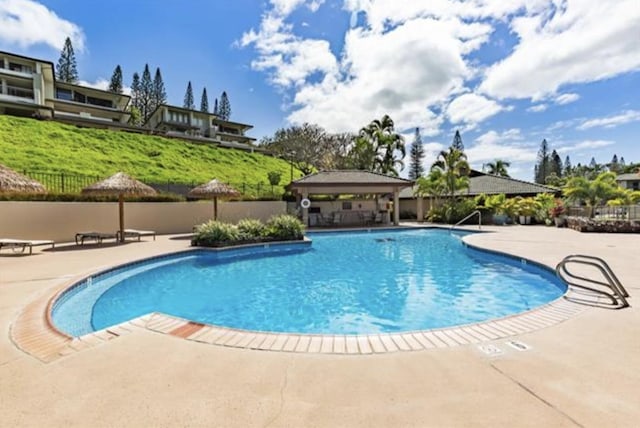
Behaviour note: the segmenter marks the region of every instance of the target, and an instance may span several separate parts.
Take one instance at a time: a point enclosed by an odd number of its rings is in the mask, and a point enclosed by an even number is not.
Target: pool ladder
[[[478,215],[478,228],[481,229],[482,215],[482,214],[480,210],[476,210],[471,213],[450,227],[450,232],[455,227],[463,223],[467,220],[476,215]]]
[[[627,299],[630,296],[610,267],[603,259],[597,257],[577,254],[565,257],[556,267],[556,271],[559,277],[571,286],[592,292],[607,298],[616,309],[626,308],[630,306]],[[606,282],[590,278],[583,277],[569,271],[567,265],[574,263],[594,267],[600,271]],[[592,288],[593,285],[606,287],[608,291],[604,291],[600,289]],[[575,281],[584,281],[580,284]],[[584,285],[584,283],[590,284],[591,286]]]

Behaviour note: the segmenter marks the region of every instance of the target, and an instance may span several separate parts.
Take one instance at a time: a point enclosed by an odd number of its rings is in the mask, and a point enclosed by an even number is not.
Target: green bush
[[[213,220],[196,227],[196,235],[193,241],[193,245],[208,246],[216,247],[217,246],[227,245],[239,241],[241,237],[238,228],[234,225]]]
[[[259,220],[255,219],[243,219],[238,222],[237,227],[241,237],[243,239],[249,240],[262,238],[265,235],[266,229],[265,225]]]
[[[278,239],[291,240],[302,239],[304,235],[304,225],[298,218],[287,214],[284,214],[271,217],[266,224],[267,236],[273,238]]]
[[[473,212],[476,208],[476,202],[470,198],[466,198],[451,202],[430,209],[426,217],[430,221],[436,223],[444,222],[448,219],[451,224],[454,224],[461,220]]]

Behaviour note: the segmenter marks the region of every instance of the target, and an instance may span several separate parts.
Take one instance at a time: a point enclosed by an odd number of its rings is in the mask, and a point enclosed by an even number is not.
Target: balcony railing
[[[23,98],[33,99],[34,97],[34,92],[32,89],[10,86],[6,86],[6,95]]]

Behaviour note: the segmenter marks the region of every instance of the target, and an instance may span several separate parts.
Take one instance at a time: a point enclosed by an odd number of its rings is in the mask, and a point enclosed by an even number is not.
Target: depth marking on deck
[[[506,344],[519,351],[526,351],[530,349],[532,348],[528,345],[520,341],[514,340],[510,340],[505,342]]]
[[[480,345],[479,344],[478,349],[485,354],[491,356],[501,355],[504,353],[503,352],[500,348],[495,345],[491,344],[483,344],[485,345]]]

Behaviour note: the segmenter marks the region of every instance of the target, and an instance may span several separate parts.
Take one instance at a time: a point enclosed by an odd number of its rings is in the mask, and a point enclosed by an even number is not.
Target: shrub
[[[453,225],[473,212],[476,208],[476,204],[475,199],[465,198],[430,209],[426,217],[429,221],[438,223],[441,222],[445,222],[447,218]]]
[[[196,227],[196,235],[192,243],[193,245],[210,246],[214,247],[232,243],[239,241],[241,237],[238,228],[234,225],[212,220]]]
[[[255,219],[243,219],[238,222],[237,227],[239,233],[241,238],[246,240],[259,239],[265,235],[266,228],[264,224],[259,220]]]
[[[287,214],[284,214],[271,217],[266,224],[267,236],[273,238],[278,239],[291,240],[302,239],[304,235],[304,225],[298,218]]]

